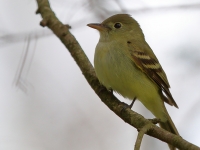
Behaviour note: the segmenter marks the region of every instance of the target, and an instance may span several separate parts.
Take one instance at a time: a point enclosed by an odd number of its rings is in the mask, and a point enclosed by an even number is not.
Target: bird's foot
[[[123,102],[121,103],[124,105],[121,111],[121,113],[127,109],[128,108],[130,108],[131,109],[136,99],[136,96],[131,103],[130,105],[127,104]]]
[[[154,124],[157,124],[161,122],[162,121],[158,118],[155,118],[151,119],[147,119]]]
[[[136,96],[132,101],[130,105],[129,106],[130,110],[131,109],[136,99]]]

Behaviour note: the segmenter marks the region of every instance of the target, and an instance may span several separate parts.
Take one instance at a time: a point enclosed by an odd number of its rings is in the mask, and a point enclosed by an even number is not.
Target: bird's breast
[[[121,47],[126,48],[126,45],[119,44],[115,43],[99,42],[96,48],[94,60],[94,64],[96,73],[98,78],[103,85],[108,89],[112,89],[116,91],[120,94],[125,97],[132,98],[134,97],[134,92],[133,92],[131,87],[132,87],[134,83],[136,78],[133,77],[134,67],[133,69],[133,64],[126,54],[126,50]]]
[[[99,42],[97,45],[95,52],[94,62],[95,70],[97,76],[100,82],[108,89],[112,89],[117,92],[123,96],[127,98],[133,99],[135,97],[141,98],[145,97],[152,98],[156,96],[157,91],[156,87],[140,69],[135,66],[134,62],[130,59],[128,51],[128,47],[127,45],[123,45],[123,43],[117,43]],[[152,92],[146,92],[150,90]]]

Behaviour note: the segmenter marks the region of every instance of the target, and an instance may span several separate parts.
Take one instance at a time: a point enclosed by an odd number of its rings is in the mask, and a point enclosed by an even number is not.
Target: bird
[[[97,77],[102,85],[104,85],[108,90],[112,90],[126,98],[133,100],[137,99],[157,118],[160,120],[159,125],[164,129],[174,134],[179,135],[178,131],[166,109],[164,102],[172,106],[178,107],[169,89],[170,87],[167,77],[162,67],[153,51],[146,41],[142,30],[138,22],[128,14],[117,14],[108,18],[101,23],[92,23],[86,24],[90,27],[98,30],[100,34],[100,37],[97,45],[95,49],[94,60],[94,67]],[[170,150],[174,150],[177,148],[169,144]]]

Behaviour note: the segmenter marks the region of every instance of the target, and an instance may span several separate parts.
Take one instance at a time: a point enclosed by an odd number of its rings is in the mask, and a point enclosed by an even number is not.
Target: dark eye
[[[121,28],[121,23],[115,23],[114,27],[117,28]]]

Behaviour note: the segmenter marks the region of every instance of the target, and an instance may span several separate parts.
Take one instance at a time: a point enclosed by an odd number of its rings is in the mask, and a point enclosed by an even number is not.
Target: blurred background
[[[56,36],[47,28],[43,28],[38,24],[41,20],[41,16],[35,14],[37,7],[36,1],[30,0],[14,0],[16,1],[0,0],[0,7],[0,77],[0,150],[53,150],[57,149],[74,150],[108,150],[112,149],[119,150],[133,150],[137,134],[137,130],[124,122],[103,104],[90,87],[83,76],[81,72],[67,50]],[[144,33],[147,41],[156,54],[166,73],[171,86],[171,92],[179,107],[179,109],[169,106],[166,107],[182,137],[190,142],[200,146],[200,108],[200,13],[200,0],[170,0],[166,1],[152,0],[84,0],[50,0],[51,6],[57,16],[63,23],[71,25],[72,29],[70,30],[77,39],[92,63],[95,47],[99,38],[99,32],[86,26],[86,24],[91,23],[101,22],[108,17],[117,13],[126,13],[130,14],[139,22]],[[158,140],[145,135],[142,144],[141,150],[152,149],[168,150],[168,145]],[[133,110],[141,114],[147,118],[153,118],[153,115],[138,101],[133,105]],[[118,96],[120,100],[130,104],[130,101]]]

